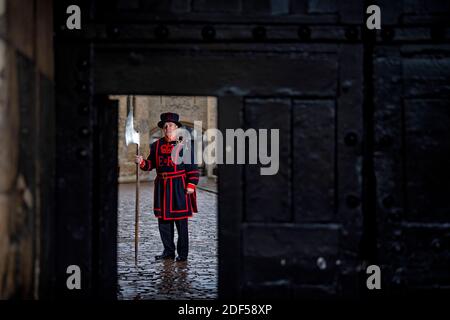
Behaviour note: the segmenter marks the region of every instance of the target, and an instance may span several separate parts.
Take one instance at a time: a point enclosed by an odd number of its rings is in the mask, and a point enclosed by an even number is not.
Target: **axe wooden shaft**
[[[139,174],[139,166],[140,165],[136,164],[136,191],[135,212],[135,265],[137,265],[138,259],[138,255],[139,235],[139,189],[140,185]],[[139,155],[139,146],[140,145],[136,144],[136,155]]]

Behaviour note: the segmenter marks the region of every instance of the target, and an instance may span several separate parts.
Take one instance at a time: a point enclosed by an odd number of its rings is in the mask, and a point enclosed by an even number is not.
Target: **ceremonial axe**
[[[136,155],[139,155],[139,143],[140,145],[139,133],[134,129],[133,108],[134,107],[131,103],[131,96],[127,96],[127,109],[129,109],[129,113],[126,122],[125,137],[126,145],[132,144],[132,143],[136,144]],[[137,265],[138,257],[138,252],[139,230],[139,187],[140,183],[139,178],[139,166],[140,165],[136,164],[136,189],[135,212],[135,265]]]

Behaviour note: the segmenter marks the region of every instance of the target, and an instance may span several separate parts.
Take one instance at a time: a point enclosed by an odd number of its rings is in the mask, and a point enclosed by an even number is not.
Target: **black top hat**
[[[182,125],[179,121],[179,115],[175,113],[171,113],[170,112],[166,113],[162,113],[160,116],[161,121],[158,122],[158,127],[163,128],[164,124],[167,122],[171,122],[175,123],[178,127],[181,127]]]

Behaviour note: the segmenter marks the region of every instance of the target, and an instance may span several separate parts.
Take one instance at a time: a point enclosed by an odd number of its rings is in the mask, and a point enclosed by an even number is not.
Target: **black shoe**
[[[175,255],[162,254],[160,255],[155,256],[156,261],[157,260],[170,259],[174,259],[175,257]]]
[[[182,262],[187,261],[187,257],[183,257],[177,256],[176,259],[177,262]]]

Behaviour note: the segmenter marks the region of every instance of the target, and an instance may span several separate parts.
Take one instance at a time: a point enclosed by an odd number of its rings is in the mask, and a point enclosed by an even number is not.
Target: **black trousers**
[[[176,248],[178,255],[182,258],[187,258],[189,249],[188,228],[188,219],[172,220],[166,220],[158,219],[159,230],[164,249],[163,255],[175,255],[174,232],[174,224],[176,225],[178,236],[177,246]]]

